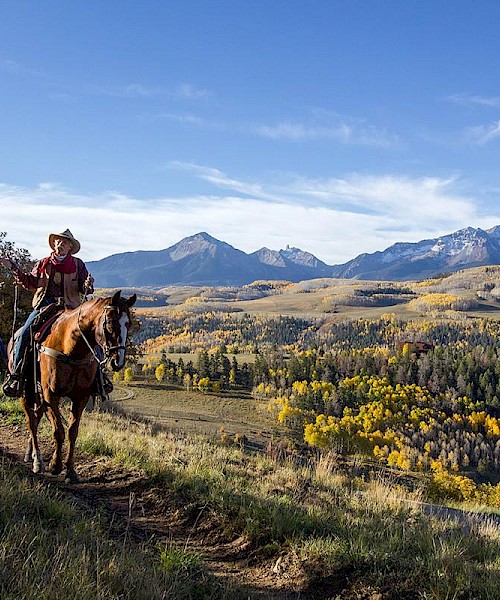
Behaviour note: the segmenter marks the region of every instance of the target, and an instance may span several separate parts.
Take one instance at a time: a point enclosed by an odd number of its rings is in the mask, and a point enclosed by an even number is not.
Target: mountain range
[[[175,284],[241,286],[257,280],[283,280],[295,282],[324,277],[370,280],[386,280],[393,281],[416,280],[475,266],[500,264],[500,225],[487,230],[469,227],[435,239],[424,240],[416,243],[396,243],[385,250],[369,254],[365,253],[343,264],[329,266],[308,252],[292,247],[276,251],[264,247],[250,254],[244,252],[203,232],[185,238],[169,248],[156,251],[139,251],[116,254],[97,261],[86,263],[98,287],[161,287]]]

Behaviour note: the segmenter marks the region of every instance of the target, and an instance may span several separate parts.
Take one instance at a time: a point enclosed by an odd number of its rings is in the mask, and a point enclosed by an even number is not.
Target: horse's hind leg
[[[26,396],[19,399],[24,412],[29,435],[29,441],[25,456],[25,462],[29,462],[31,458],[33,461],[33,473],[42,473],[44,470],[44,465],[42,456],[39,448],[37,434],[38,425],[43,414],[43,407],[36,407],[34,397],[28,394]]]

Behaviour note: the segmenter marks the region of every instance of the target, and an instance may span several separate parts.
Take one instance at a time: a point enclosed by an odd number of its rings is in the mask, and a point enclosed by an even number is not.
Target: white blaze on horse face
[[[124,348],[120,348],[118,352],[118,360],[117,362],[119,370],[124,366],[125,362],[125,349],[128,331],[129,319],[127,314],[123,313],[119,320],[120,328],[120,337],[119,344]]]

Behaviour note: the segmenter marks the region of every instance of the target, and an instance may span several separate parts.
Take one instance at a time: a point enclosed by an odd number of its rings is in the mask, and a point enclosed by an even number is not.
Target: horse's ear
[[[126,303],[129,308],[132,307],[135,303],[137,299],[137,295],[135,294],[133,294],[127,301],[126,299]]]
[[[121,290],[118,290],[113,296],[111,301],[111,305],[114,306],[118,306],[121,295]]]

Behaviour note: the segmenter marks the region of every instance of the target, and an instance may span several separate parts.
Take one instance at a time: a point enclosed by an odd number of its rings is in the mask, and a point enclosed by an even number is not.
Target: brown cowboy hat
[[[71,242],[72,246],[68,253],[75,254],[79,251],[81,246],[79,242],[73,235],[69,229],[67,229],[61,233],[53,233],[49,234],[49,245],[54,251],[54,242],[56,238],[63,238],[67,239]]]

